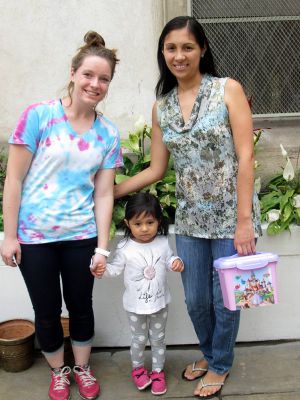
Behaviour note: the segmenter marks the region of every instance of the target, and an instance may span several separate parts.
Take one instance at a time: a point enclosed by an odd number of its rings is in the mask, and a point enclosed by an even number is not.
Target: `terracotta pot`
[[[20,319],[13,319],[15,320],[10,320],[0,323],[0,349],[1,367],[8,372],[17,372],[25,370],[33,364],[34,358],[34,338],[35,332],[34,323],[28,320]]]

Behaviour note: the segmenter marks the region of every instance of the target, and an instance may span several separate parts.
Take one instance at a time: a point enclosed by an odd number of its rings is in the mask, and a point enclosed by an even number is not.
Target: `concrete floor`
[[[243,344],[236,345],[235,356],[235,361],[229,377],[222,391],[222,399],[227,400],[300,400],[300,341],[275,343],[271,342]],[[149,389],[142,392],[138,392],[131,381],[130,374],[130,362],[128,349],[121,349],[94,349],[91,358],[91,364],[95,374],[99,378],[101,385],[101,400],[146,400],[154,398]],[[39,400],[48,399],[47,394],[49,382],[49,369],[41,354],[37,351],[33,366],[23,372],[11,373],[0,370],[0,400]],[[181,373],[185,365],[200,357],[200,351],[194,346],[169,347],[167,352],[166,371],[168,387],[168,392],[160,398],[165,399],[193,399],[193,390],[195,383],[186,382],[181,379]],[[72,383],[72,400],[80,399],[73,381]],[[150,360],[150,353],[147,349],[147,364]]]

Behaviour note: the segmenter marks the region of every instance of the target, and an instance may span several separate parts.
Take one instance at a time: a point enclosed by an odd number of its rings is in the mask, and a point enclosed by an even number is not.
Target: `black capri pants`
[[[36,336],[42,351],[49,353],[54,352],[61,348],[64,340],[61,322],[62,302],[63,297],[69,314],[70,336],[73,341],[82,342],[90,342],[94,335],[94,316],[92,304],[92,297],[94,278],[90,271],[89,265],[97,243],[97,237],[89,239],[65,241],[39,244],[21,244],[22,253],[20,267],[33,307],[35,315],[35,322]]]

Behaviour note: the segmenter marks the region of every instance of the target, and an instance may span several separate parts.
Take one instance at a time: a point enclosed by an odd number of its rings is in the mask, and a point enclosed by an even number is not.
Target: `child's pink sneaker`
[[[73,368],[74,377],[75,381],[78,386],[79,394],[83,399],[87,400],[91,400],[95,399],[99,396],[100,392],[100,386],[97,381],[92,372],[89,365],[83,367],[75,365]]]
[[[70,367],[66,366],[62,368],[53,369],[51,372],[51,382],[48,394],[50,399],[53,400],[69,400],[70,398],[70,383],[69,379],[71,371]]]
[[[138,390],[143,390],[151,384],[151,380],[146,369],[142,366],[140,367],[134,368],[131,373],[132,378]]]
[[[161,395],[167,392],[167,387],[165,379],[165,375],[163,371],[159,372],[153,371],[152,372],[150,375],[150,377],[152,381],[151,391],[153,395]]]

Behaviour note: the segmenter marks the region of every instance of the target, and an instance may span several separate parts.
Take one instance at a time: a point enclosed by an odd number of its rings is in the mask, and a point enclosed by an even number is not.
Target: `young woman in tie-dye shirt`
[[[117,63],[116,52],[105,48],[104,40],[95,32],[88,32],[84,37],[85,45],[80,48],[72,61],[71,75],[67,97],[31,105],[22,113],[15,130],[9,139],[10,147],[4,194],[4,213],[5,237],[2,248],[2,257],[8,266],[19,265],[30,295],[35,313],[36,334],[41,348],[52,370],[49,397],[54,400],[64,400],[70,397],[69,380],[70,368],[64,365],[64,339],[60,320],[62,303],[60,276],[62,281],[64,299],[69,312],[71,337],[75,361],[74,376],[82,398],[93,399],[99,395],[100,388],[89,367],[89,359],[94,329],[94,318],[92,306],[93,278],[90,273],[89,261],[97,248],[93,261],[105,264],[113,205],[113,191],[115,168],[123,165],[118,130],[107,118],[95,111],[95,107],[106,95]]]

